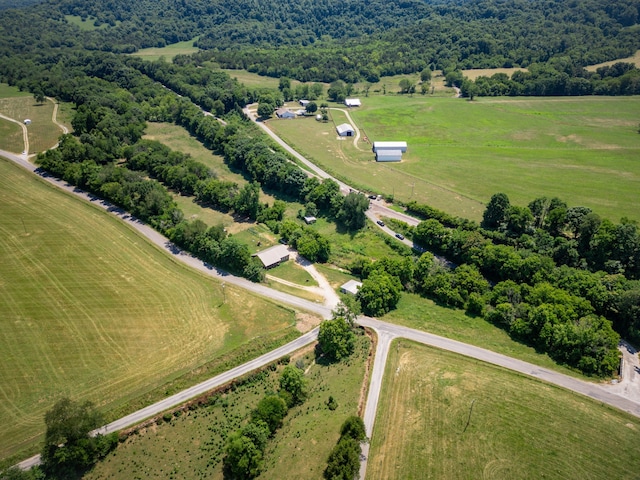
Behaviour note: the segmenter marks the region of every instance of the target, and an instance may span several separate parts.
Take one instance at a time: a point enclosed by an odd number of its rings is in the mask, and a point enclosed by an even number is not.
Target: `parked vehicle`
[[[396,233],[395,235],[398,239],[403,240],[404,240],[405,237],[400,233]]]
[[[384,227],[385,225],[385,224],[382,220],[379,220],[376,222],[379,226]]]

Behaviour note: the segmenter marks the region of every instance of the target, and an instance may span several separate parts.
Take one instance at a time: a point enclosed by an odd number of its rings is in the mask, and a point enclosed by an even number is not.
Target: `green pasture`
[[[289,260],[289,261],[282,263],[276,267],[268,270],[268,274],[285,280],[302,286],[319,286],[315,279],[301,266],[293,260]]]
[[[168,62],[172,61],[175,56],[180,55],[189,55],[198,52],[199,50],[194,44],[198,37],[191,40],[179,42],[161,47],[154,47],[141,49],[131,55],[143,58],[145,60],[154,61],[158,60],[162,57]]]
[[[390,350],[367,466],[367,480],[420,478],[501,479],[635,479],[640,465],[637,447],[640,437],[640,419],[577,394],[488,364],[402,340],[396,340]]]
[[[0,97],[0,113],[7,117],[23,122],[27,118],[32,120],[31,124],[27,126],[29,142],[29,153],[37,153],[48,149],[55,145],[62,132],[60,128],[52,122],[54,104],[50,101],[40,104],[36,103],[32,95],[25,96],[11,93],[12,88],[2,89],[9,94],[5,97]],[[19,126],[14,123],[15,127],[11,127],[11,136],[7,138],[0,136],[0,149],[11,150],[6,147],[19,148],[13,152],[20,153],[24,150],[21,129],[17,141],[15,135]]]
[[[245,70],[225,69],[221,69],[225,72],[232,78],[234,78],[247,87],[263,87],[277,89],[279,85],[279,79],[274,77],[262,76]],[[292,86],[296,83],[292,81]]]
[[[0,83],[0,98],[5,99],[3,98],[25,97],[29,97],[33,98],[32,94],[26,91],[22,91],[17,87],[9,85],[5,83]]]
[[[11,121],[0,118],[0,149],[10,152],[19,153],[24,150],[24,145],[23,132],[21,126]]]
[[[278,388],[279,367],[276,371],[268,371],[210,399],[207,405],[166,417],[168,422],[161,419],[130,436],[113,452],[84,478],[88,480],[146,478],[179,478],[187,480],[201,478],[223,478],[222,462],[226,437],[248,420],[251,411],[265,394]],[[364,366],[370,343],[366,337],[358,337],[356,352],[349,362],[329,365],[315,363],[313,351],[308,349],[292,356],[291,362],[301,362],[308,382],[309,397],[303,404],[290,410],[282,427],[269,442],[265,453],[264,470],[259,479],[321,479],[328,455],[338,439],[340,426],[348,416],[356,414],[365,370]],[[327,408],[326,403],[330,394],[338,402],[338,408],[332,411]]]
[[[569,375],[585,379],[579,372],[571,370],[557,363],[546,354],[537,352],[534,348],[530,347],[511,338],[506,331],[497,327],[483,318],[466,314],[464,310],[440,306],[431,300],[412,293],[403,292],[396,309],[386,314],[383,319],[391,323],[405,326],[462,342],[474,345],[547,368]]]
[[[61,396],[94,401],[110,420],[139,406],[136,399],[155,391],[149,400],[156,400],[166,394],[164,384],[234,350],[248,350],[254,340],[290,332],[295,321],[293,312],[231,286],[227,286],[225,299],[218,282],[189,269],[147,242],[144,238],[109,214],[52,187],[9,162],[1,161],[0,166],[0,209],[3,220],[0,224],[0,356],[0,394],[4,400],[0,406],[0,459],[38,449],[44,429],[43,415]]]
[[[68,23],[77,26],[80,30],[87,31],[91,31],[101,29],[105,29],[110,27],[110,25],[106,23],[102,23],[99,27],[94,25],[95,18],[89,17],[83,20],[82,17],[75,15],[65,15],[65,18]],[[120,21],[116,21],[116,26],[120,24]]]
[[[406,140],[409,148],[401,163],[376,164],[361,141],[357,149],[349,142],[338,140],[331,131],[332,125],[306,120],[267,122],[270,126],[303,153],[331,172],[363,189],[393,195],[402,201],[417,200],[462,217],[480,219],[486,203],[495,192],[506,192],[514,204],[523,205],[540,196],[558,196],[571,205],[583,205],[616,222],[623,216],[636,220],[640,219],[637,203],[640,186],[640,165],[636,160],[640,151],[640,136],[637,132],[640,97],[484,98],[471,102],[464,99],[444,98],[417,95],[411,96],[372,96],[364,100],[361,108],[351,110],[351,115],[370,142],[378,140]]]

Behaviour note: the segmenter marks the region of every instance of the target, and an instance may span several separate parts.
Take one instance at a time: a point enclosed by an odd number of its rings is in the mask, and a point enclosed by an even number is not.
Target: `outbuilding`
[[[310,102],[310,101],[305,99],[301,99],[300,98],[299,103],[301,106],[306,107]]]
[[[346,98],[344,102],[347,107],[357,107],[361,106],[361,102],[360,99],[356,98]]]
[[[278,266],[279,264],[289,260],[290,254],[287,246],[283,245],[275,245],[253,255],[259,259],[263,265],[264,269],[269,269]]]
[[[362,284],[363,283],[355,280],[349,280],[349,281],[342,285],[340,288],[341,293],[346,294],[356,295]]]
[[[404,141],[373,141],[373,152],[378,152],[382,150],[399,150],[403,153],[407,151],[407,143]]]
[[[345,136],[349,137],[354,136],[355,132],[354,128],[349,124],[348,123],[344,123],[344,124],[339,125],[335,128],[339,136]]]
[[[292,111],[286,108],[279,108],[275,112],[278,118],[285,119],[291,119],[296,117],[296,114]]]
[[[384,149],[376,151],[376,162],[387,162],[402,161],[402,150],[397,150]]]
[[[23,121],[24,125],[30,125],[32,123],[31,119],[27,119],[29,118],[26,119]]]
[[[308,225],[316,223],[317,219],[315,216],[304,216],[303,219],[305,222]]]

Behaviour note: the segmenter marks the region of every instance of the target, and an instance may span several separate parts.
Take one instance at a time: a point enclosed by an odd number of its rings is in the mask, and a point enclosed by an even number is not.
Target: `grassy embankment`
[[[21,122],[28,118],[32,120],[31,124],[27,126],[29,142],[29,153],[37,153],[45,150],[55,145],[62,132],[52,121],[54,104],[50,101],[40,104],[36,103],[31,93],[21,92],[15,87],[10,87],[5,84],[0,84],[0,113],[8,117]],[[23,136],[21,126],[1,118],[0,123],[0,149],[20,153],[24,150]]]
[[[248,419],[250,412],[267,392],[276,390],[279,372],[270,372],[264,381],[247,383],[211,399],[208,405],[182,414],[165,423],[161,421],[131,436],[84,478],[91,480],[104,479],[157,478],[222,478],[222,462],[226,437]],[[356,354],[345,363],[329,365],[315,363],[312,350],[292,356],[292,363],[302,359],[309,384],[309,397],[302,405],[291,409],[282,427],[269,442],[265,456],[265,469],[260,479],[321,479],[328,455],[338,439],[340,426],[348,416],[356,414],[364,375],[364,368],[369,342],[366,337],[359,337]],[[338,408],[331,412],[325,404],[330,394],[338,402]]]
[[[456,215],[479,220],[490,195],[498,192],[507,193],[514,204],[523,205],[540,196],[558,196],[572,205],[583,205],[616,222],[623,216],[636,220],[640,219],[636,206],[640,167],[635,160],[640,150],[637,131],[637,112],[640,107],[640,97],[522,98],[482,98],[472,102],[460,99],[416,95],[412,96],[387,95],[369,97],[360,109],[351,109],[351,114],[370,140],[407,140],[409,149],[401,163],[376,164],[369,144],[361,143],[356,150],[351,142],[337,139],[332,123],[324,124],[313,120],[269,121],[270,127],[300,151],[327,169],[359,187],[395,196],[404,201],[414,199]]]
[[[637,454],[637,446],[640,439],[640,419],[577,394],[480,362],[406,341],[400,339],[390,350],[381,397],[372,440],[366,479],[444,478],[471,479],[527,479],[534,478],[567,479],[637,478],[640,460]]]
[[[246,361],[247,350],[253,355],[293,336],[294,313],[232,286],[226,286],[226,304],[219,283],[181,265],[109,214],[48,185],[10,163],[3,160],[0,164],[0,208],[2,212],[0,252],[0,317],[1,321],[0,348],[0,393],[4,400],[0,406],[0,459],[20,453],[33,453],[42,437],[44,412],[61,396],[95,401],[110,421],[215,372]],[[195,370],[187,379],[180,377]]]

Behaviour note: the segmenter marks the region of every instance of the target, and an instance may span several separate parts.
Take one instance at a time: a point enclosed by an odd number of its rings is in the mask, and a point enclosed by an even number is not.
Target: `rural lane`
[[[582,394],[640,417],[640,401],[634,401],[612,392],[600,385],[590,383],[484,349],[406,327],[396,325],[361,316],[357,323],[375,330],[379,339],[373,367],[364,418],[367,435],[371,437],[389,348],[393,338],[405,338],[513,370]],[[0,155],[37,174],[48,182],[80,197],[116,215],[156,245],[188,265],[210,276],[281,303],[318,314],[324,318],[331,318],[330,308],[232,275],[203,262],[178,248],[165,237],[118,207],[37,170],[37,167],[20,156],[0,150]],[[103,433],[126,428],[227,382],[238,376],[256,369],[313,341],[317,336],[317,330],[313,330],[295,341],[247,363],[103,427],[95,432]],[[413,225],[419,223],[417,219],[388,208],[381,202],[372,202],[372,207],[368,215],[378,215],[396,218]],[[322,178],[333,178],[296,152],[260,122],[255,122],[277,142]],[[19,464],[23,469],[36,464],[40,460],[37,456]],[[369,445],[365,445],[363,452],[362,472],[366,472],[366,459]],[[335,179],[343,193],[348,193],[352,189],[347,185]],[[247,116],[252,119],[249,109],[244,109]],[[405,243],[412,245],[405,239]]]

